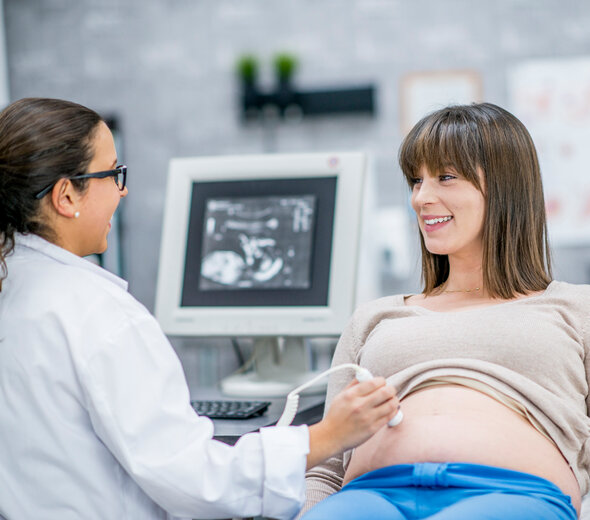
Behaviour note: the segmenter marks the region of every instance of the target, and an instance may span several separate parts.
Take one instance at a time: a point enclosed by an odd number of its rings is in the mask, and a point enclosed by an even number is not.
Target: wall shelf
[[[260,91],[251,85],[244,85],[242,92],[242,117],[246,122],[259,118],[262,113],[269,108],[276,110],[281,117],[293,112],[301,116],[319,116],[344,113],[374,115],[375,111],[375,87],[371,85],[346,88],[337,88],[310,90],[292,90],[284,86],[279,86],[276,90],[269,92]]]

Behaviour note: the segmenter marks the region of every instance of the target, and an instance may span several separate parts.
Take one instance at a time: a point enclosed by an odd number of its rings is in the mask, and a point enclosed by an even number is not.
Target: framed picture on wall
[[[404,136],[422,117],[431,112],[450,104],[466,104],[474,102],[481,102],[483,98],[483,87],[481,77],[477,71],[471,70],[443,70],[441,71],[421,71],[409,73],[402,78],[400,88],[400,111],[401,131]]]

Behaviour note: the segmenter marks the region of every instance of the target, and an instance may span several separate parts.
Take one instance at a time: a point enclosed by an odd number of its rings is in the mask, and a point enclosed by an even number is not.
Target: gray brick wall
[[[363,148],[375,156],[379,205],[404,202],[405,194],[394,157],[401,137],[399,127],[399,78],[413,70],[472,68],[482,74],[485,100],[506,104],[505,79],[507,67],[525,58],[581,55],[590,51],[590,4],[583,1],[532,0],[500,0],[492,3],[467,0],[197,0],[4,0],[11,99],[36,95],[61,97],[75,100],[107,113],[118,113],[122,123],[125,161],[130,165],[129,196],[125,203],[126,242],[124,246],[131,292],[153,309],[164,186],[168,159],[173,156]],[[236,111],[237,91],[233,70],[236,57],[247,50],[255,53],[268,63],[275,52],[287,49],[299,55],[301,64],[297,80],[301,87],[341,85],[374,82],[378,88],[378,114],[375,118],[337,117],[278,126],[271,132],[255,126],[242,127]],[[270,65],[263,70],[263,81],[271,83]]]
[[[125,255],[130,291],[149,308],[153,309],[166,171],[169,158],[175,156],[345,149],[361,149],[372,153],[375,166],[375,205],[404,204],[407,196],[395,159],[400,140],[399,84],[404,75],[413,71],[470,68],[481,74],[485,100],[503,105],[507,104],[506,75],[509,67],[527,58],[583,56],[590,53],[590,4],[582,0],[498,0],[494,2],[459,0],[4,0],[9,78],[11,100],[27,96],[50,96],[75,100],[107,114],[118,114],[123,129],[123,158],[129,166],[129,195],[124,204]],[[378,87],[378,112],[375,117],[331,117],[267,127],[240,124],[233,63],[242,52],[254,52],[266,63],[261,79],[268,85],[272,79],[268,64],[273,54],[284,49],[296,53],[301,61],[296,83],[305,88],[373,83]],[[589,280],[590,252],[583,250],[557,251],[558,276],[562,270],[572,282]],[[417,288],[416,278],[396,282],[388,289],[411,290]]]

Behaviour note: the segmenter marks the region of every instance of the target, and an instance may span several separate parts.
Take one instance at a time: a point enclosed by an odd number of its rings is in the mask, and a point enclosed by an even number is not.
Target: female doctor
[[[98,113],[77,104],[55,99],[27,98],[9,105],[0,116],[0,517],[59,519],[154,519],[175,517],[206,518],[261,515],[278,519],[294,517],[304,498],[304,471],[335,454],[364,442],[393,416],[399,404],[394,390],[380,378],[348,386],[335,400],[324,420],[312,426],[269,428],[242,437],[234,448],[213,440],[213,423],[193,412],[181,364],[154,318],[126,290],[126,283],[81,257],[106,250],[111,218],[122,197],[126,196],[126,166],[118,166],[112,134]]]

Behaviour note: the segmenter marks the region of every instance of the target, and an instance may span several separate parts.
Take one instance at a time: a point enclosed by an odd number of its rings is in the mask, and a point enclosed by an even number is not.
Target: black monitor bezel
[[[327,307],[329,302],[329,288],[334,222],[336,207],[337,176],[327,174],[326,176],[282,178],[250,179],[238,179],[218,181],[193,181],[189,206],[189,217],[186,244],[185,261],[182,276],[181,307],[253,307],[286,306],[312,306]],[[188,271],[188,265],[195,265],[193,259],[202,259],[202,235],[207,200],[216,198],[282,196],[295,196],[313,194],[316,198],[316,213],[310,271],[310,288],[279,289],[199,290],[200,271]]]

